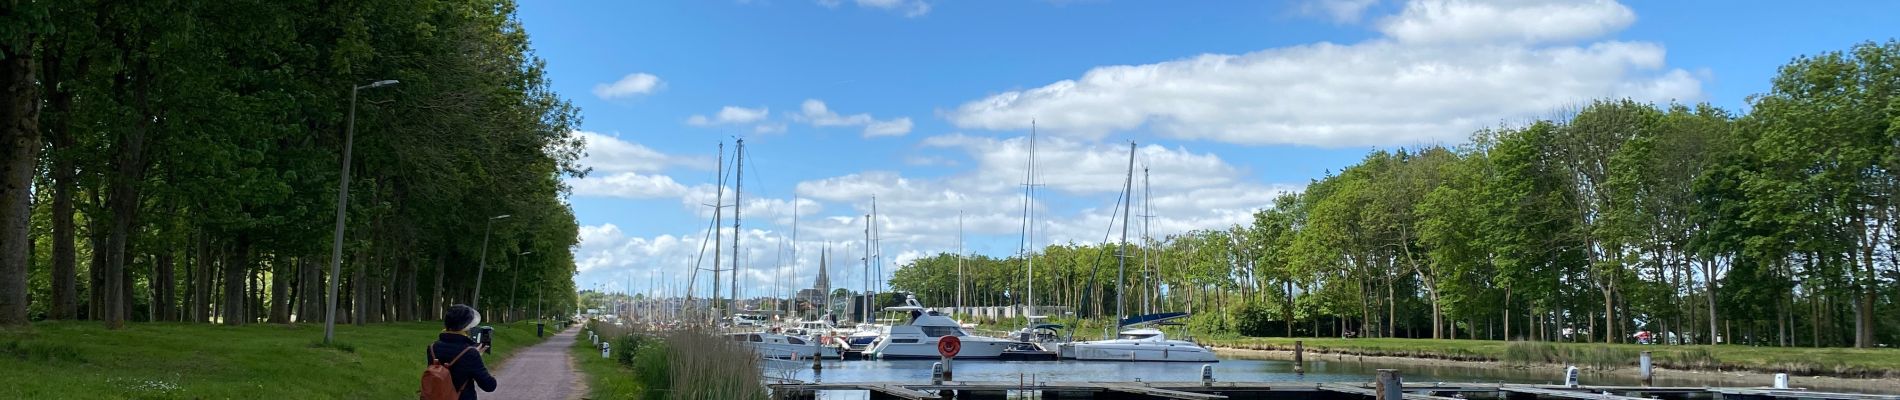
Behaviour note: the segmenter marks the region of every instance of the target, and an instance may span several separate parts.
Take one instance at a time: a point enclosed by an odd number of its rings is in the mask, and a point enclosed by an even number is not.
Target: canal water
[[[1399,369],[1407,382],[1561,384],[1562,372],[1555,368],[1521,368],[1489,366],[1458,366],[1358,361],[1350,356],[1341,359],[1328,355],[1315,355],[1307,361],[1306,374],[1295,374],[1291,361],[1224,355],[1219,363],[1212,363],[1215,380],[1254,382],[1370,382],[1379,368]],[[954,379],[962,381],[1045,382],[1104,381],[1199,381],[1202,363],[1111,362],[1081,361],[995,361],[963,360],[954,364]],[[914,360],[824,361],[822,371],[813,372],[809,360],[801,362],[766,360],[764,364],[766,378],[816,382],[872,382],[929,383],[933,360]],[[1767,386],[1772,382],[1753,374],[1671,372],[1658,372],[1655,381],[1656,386],[1719,386],[1736,387]],[[1804,385],[1800,376],[1794,385],[1841,392],[1890,393],[1900,390],[1893,380],[1878,380],[1827,387]],[[1584,373],[1580,379],[1585,385],[1641,385],[1628,370],[1610,374]],[[865,399],[868,392],[833,391],[819,394],[821,399]]]

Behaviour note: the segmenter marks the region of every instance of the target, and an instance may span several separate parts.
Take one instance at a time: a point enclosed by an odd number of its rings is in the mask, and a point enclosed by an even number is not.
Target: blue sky
[[[742,294],[758,297],[809,286],[826,242],[835,250],[834,280],[861,282],[864,216],[877,195],[885,275],[910,258],[956,249],[960,213],[969,253],[1010,255],[1022,240],[1022,179],[1031,120],[1038,129],[1037,243],[1095,242],[1108,230],[1132,140],[1140,144],[1137,168],[1149,168],[1151,191],[1152,236],[1232,226],[1279,194],[1356,161],[1369,149],[1461,142],[1472,130],[1552,115],[1559,109],[1606,97],[1710,103],[1739,112],[1748,95],[1765,91],[1776,68],[1792,58],[1890,38],[1900,2],[1526,1],[1366,0],[1235,2],[828,0],[675,1],[540,1],[521,4],[520,15],[557,91],[582,109],[593,175],[570,182],[582,233],[579,286],[682,287],[700,253],[710,216],[718,144],[746,139]],[[794,203],[798,211],[798,241],[791,242]],[[780,245],[801,249],[795,260]]]

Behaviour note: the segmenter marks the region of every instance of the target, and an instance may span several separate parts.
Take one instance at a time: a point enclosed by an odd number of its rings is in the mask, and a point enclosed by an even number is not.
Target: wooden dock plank
[[[1096,382],[1102,387],[1114,391],[1183,400],[1207,400],[1226,399],[1226,396],[1204,393],[1197,393],[1156,388],[1130,383],[1106,383]]]
[[[1502,391],[1572,399],[1583,400],[1649,400],[1644,398],[1587,392],[1582,392],[1512,385],[1504,385],[1498,389]]]
[[[866,385],[865,389],[911,400],[918,400],[933,399],[937,397],[935,394],[914,390],[897,384],[887,384]]]
[[[1344,384],[1330,383],[1319,385],[1319,390],[1360,395],[1368,397],[1377,397],[1376,389],[1360,386],[1353,386]],[[1455,398],[1414,393],[1404,393],[1403,400],[1460,400]],[[1425,388],[1415,387],[1411,387],[1404,390],[1420,390]]]
[[[1859,394],[1843,393],[1813,392],[1808,391],[1784,389],[1720,388],[1710,388],[1709,391],[1723,394],[1736,395],[1764,396],[1782,398],[1811,399],[1838,400],[1900,400],[1900,396],[1892,395]]]

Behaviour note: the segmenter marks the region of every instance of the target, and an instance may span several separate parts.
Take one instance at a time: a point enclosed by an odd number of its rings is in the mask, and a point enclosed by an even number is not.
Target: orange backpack
[[[461,389],[454,386],[451,372],[449,368],[473,347],[466,348],[454,358],[445,364],[435,355],[432,344],[428,349],[430,357],[430,364],[425,370],[421,378],[421,386],[419,392],[419,400],[457,400],[461,391],[466,388],[466,384]]]

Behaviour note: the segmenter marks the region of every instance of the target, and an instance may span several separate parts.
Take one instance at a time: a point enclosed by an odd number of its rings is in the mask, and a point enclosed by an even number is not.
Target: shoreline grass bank
[[[767,399],[767,392],[761,381],[760,357],[752,350],[707,331],[686,329],[662,331],[647,331],[590,322],[572,350],[588,380],[590,399],[664,399],[668,398]],[[599,347],[586,339],[590,331],[611,345],[609,357],[601,357]]]
[[[322,346],[322,324],[256,324],[236,327],[188,323],[134,323],[121,330],[105,330],[98,321],[39,322],[27,327],[0,331],[0,379],[0,398],[64,399],[119,398],[162,399],[239,398],[327,399],[342,398],[409,398],[415,396],[427,346],[434,341],[441,330],[441,322],[410,322],[336,326],[336,345]],[[483,357],[490,370],[496,369],[514,351],[538,343],[532,322],[496,324],[493,354]]]
[[[1600,370],[1635,369],[1641,351],[1650,351],[1656,367],[1689,371],[1741,371],[1767,373],[1788,373],[1793,375],[1883,379],[1900,378],[1900,349],[1805,348],[1793,347],[1762,347],[1727,345],[1697,345],[1679,346],[1593,343],[1522,342],[1450,339],[1399,339],[1279,338],[1244,337],[1240,338],[1200,338],[1200,342],[1211,347],[1250,350],[1291,351],[1295,341],[1304,341],[1304,350],[1310,353],[1501,363],[1508,365],[1569,365]]]

